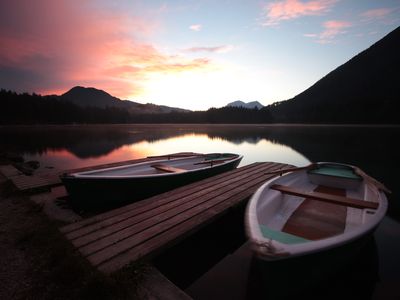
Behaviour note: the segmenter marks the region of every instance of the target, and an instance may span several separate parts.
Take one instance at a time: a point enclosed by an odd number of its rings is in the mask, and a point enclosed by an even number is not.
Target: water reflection
[[[330,272],[330,276],[320,276],[317,280],[309,277],[314,266],[304,265],[295,270],[292,266],[280,266],[275,269],[273,265],[268,269],[261,272],[257,261],[252,255],[249,245],[245,244],[233,253],[228,255],[202,277],[187,288],[186,292],[197,299],[296,299],[372,299],[375,287],[379,280],[378,275],[379,268],[377,247],[375,242],[372,238],[357,254],[354,259],[335,271]],[[270,277],[262,274],[269,271]]]
[[[111,125],[65,126],[34,126],[0,127],[0,152],[12,152],[24,155],[26,159],[40,161],[43,166],[50,166],[59,169],[66,169],[130,159],[172,152],[188,151],[199,152],[231,152],[244,154],[243,165],[258,161],[276,161],[301,166],[313,161],[334,161],[355,164],[374,177],[383,182],[394,192],[391,198],[396,200],[400,192],[396,174],[400,166],[400,146],[396,141],[400,134],[400,127],[371,127],[267,125],[162,125]],[[400,220],[400,201],[391,200],[389,214]]]
[[[400,127],[291,126],[267,125],[113,125],[102,126],[66,126],[0,127],[0,152],[12,152],[21,154],[28,160],[39,160],[43,168],[52,167],[65,170],[83,166],[99,164],[173,152],[187,151],[200,152],[230,152],[243,154],[242,166],[257,161],[275,161],[301,166],[313,161],[336,161],[357,165],[372,176],[385,183],[394,193],[389,197],[389,208],[387,216],[377,230],[375,235],[379,256],[381,282],[374,296],[378,298],[383,295],[397,294],[397,284],[391,284],[399,281],[400,224],[400,187],[396,170],[400,169],[400,146],[397,142],[400,132]],[[213,263],[223,267],[224,279],[208,270],[216,285],[225,286],[222,290],[242,289],[235,295],[244,295],[242,299],[248,297],[246,287],[235,283],[243,280],[232,275],[231,268],[246,268],[245,262],[246,250],[238,247],[245,241],[233,241],[239,229],[230,234],[232,228],[229,224],[224,240],[219,234],[215,240],[210,242],[210,234],[206,234],[199,247],[219,242],[221,249],[232,243],[231,252],[239,248],[238,256],[228,255],[225,250],[218,252],[220,256],[212,258]],[[365,278],[358,281],[346,280],[348,273],[341,274],[345,280],[337,280],[336,285],[344,285],[349,281],[357,287],[365,286],[365,297],[369,298],[374,285],[376,265],[369,263],[376,262],[376,248],[371,247],[371,254],[366,254],[352,269],[355,278]],[[187,263],[180,264],[188,268],[183,273],[188,281],[190,270],[197,269],[192,266],[193,256],[190,251],[183,251],[173,263],[173,268],[177,267],[176,261],[182,261],[186,252],[188,255]],[[336,289],[322,285],[321,295],[328,289],[328,296],[332,294],[342,298],[345,294],[335,293]],[[212,266],[201,262],[196,277]],[[224,265],[221,259],[225,256],[235,263]],[[363,269],[362,262],[367,263],[368,270]],[[214,247],[209,255],[214,256],[216,252]],[[363,277],[364,272],[371,275],[367,278]],[[346,285],[345,290],[352,288]],[[203,289],[204,293],[211,290]]]
[[[8,151],[24,155],[27,160],[39,160],[43,166],[51,166],[57,169],[69,169],[91,165],[138,158],[147,156],[184,151],[200,152],[204,153],[211,152],[229,152],[244,154],[242,166],[256,161],[273,161],[284,162],[296,165],[304,165],[309,162],[306,157],[289,147],[276,140],[269,140],[269,133],[255,132],[252,128],[233,126],[204,126],[184,127],[171,125],[165,126],[146,125],[124,126],[60,126],[0,128],[0,137],[3,141],[1,151]]]

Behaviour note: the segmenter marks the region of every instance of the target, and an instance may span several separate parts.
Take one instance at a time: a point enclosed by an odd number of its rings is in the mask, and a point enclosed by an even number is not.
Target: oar
[[[361,176],[364,180],[377,187],[378,189],[390,194],[392,193],[385,185],[373,178],[357,167],[354,167],[354,171],[357,175]],[[265,173],[265,175],[279,174],[282,175],[282,174],[295,171],[308,170],[315,168],[318,165],[315,163],[311,163],[310,165],[302,167],[298,167],[285,169],[282,169],[270,172]]]
[[[196,165],[207,164],[211,164],[212,167],[214,165],[212,164],[221,163],[234,159],[232,158],[228,158],[226,159],[222,159],[208,160],[195,163],[193,164]]]
[[[187,157],[191,157],[193,156],[198,157],[205,156],[205,154],[193,153],[174,153],[176,154],[171,154],[156,156],[147,156],[147,158],[162,158],[167,157],[168,159],[168,160],[172,158]]]
[[[301,167],[290,168],[277,170],[269,172],[263,173],[266,175],[279,174],[281,175],[285,173],[297,171],[306,170],[315,168],[317,164],[313,163],[311,163],[311,164],[307,166]]]
[[[392,193],[385,185],[367,174],[363,171],[357,167],[354,168],[356,174],[360,176],[365,180],[375,186],[380,190],[384,191],[386,193],[390,194]]]

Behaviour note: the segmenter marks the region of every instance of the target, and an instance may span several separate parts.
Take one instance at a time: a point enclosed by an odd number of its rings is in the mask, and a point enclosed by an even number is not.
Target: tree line
[[[398,97],[367,97],[348,101],[333,99],[332,96],[327,95],[318,99],[309,98],[305,99],[296,99],[279,102],[260,109],[250,109],[239,107],[233,107],[211,108],[206,111],[155,113],[132,113],[123,108],[115,107],[107,107],[103,108],[91,106],[82,107],[56,96],[46,96],[24,93],[20,94],[2,89],[0,93],[0,124],[4,125],[19,124],[120,124],[143,123],[190,123],[228,124],[286,123],[367,124],[399,124],[400,120],[397,115],[397,101],[392,101]]]
[[[250,109],[234,107],[212,108],[206,111],[182,112],[158,113],[147,113],[143,114],[133,113],[129,113],[125,108],[109,107],[101,108],[92,106],[82,107],[68,101],[62,99],[56,96],[40,96],[42,95],[24,93],[20,94],[2,89],[0,92],[0,124],[75,124],[107,124],[150,123],[264,123],[269,121],[267,110]]]

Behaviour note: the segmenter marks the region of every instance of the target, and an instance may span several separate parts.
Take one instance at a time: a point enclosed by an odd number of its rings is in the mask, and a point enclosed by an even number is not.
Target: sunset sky
[[[102,89],[117,97],[143,103],[152,103],[191,109],[204,110],[210,107],[221,107],[234,100],[258,101],[265,105],[290,98],[303,91],[329,72],[370,46],[400,25],[400,0],[371,1],[367,0],[306,0],[202,1],[166,1],[52,0],[0,0],[0,88],[23,92],[46,94],[61,94],[77,85]]]

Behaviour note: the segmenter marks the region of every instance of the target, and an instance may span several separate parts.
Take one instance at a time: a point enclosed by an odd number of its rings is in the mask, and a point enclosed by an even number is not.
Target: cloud
[[[312,33],[308,34],[304,34],[305,37],[314,38],[319,43],[325,44],[327,43],[331,43],[333,42],[335,37],[342,34],[346,33],[345,29],[351,27],[353,23],[346,21],[334,20],[330,20],[323,23],[324,30],[320,33],[316,34]]]
[[[372,9],[361,13],[361,17],[366,20],[370,20],[379,19],[385,18],[388,15],[393,11],[393,9],[385,8],[380,8],[376,9]]]
[[[233,50],[234,47],[231,45],[220,45],[222,46],[208,47],[194,47],[186,49],[185,51],[190,52],[204,52],[221,53],[226,53],[232,50]]]
[[[190,26],[189,25],[189,29],[190,29],[197,32],[200,31],[201,31],[202,27],[202,25],[200,24],[194,24]]]
[[[170,63],[158,64],[151,65],[147,66],[144,70],[149,72],[166,73],[182,72],[186,71],[190,71],[194,69],[202,69],[208,67],[210,64],[210,60],[205,58],[200,58],[185,62],[180,62],[176,61],[176,62],[171,61]]]
[[[98,2],[92,1],[78,2],[66,0],[55,1],[47,0],[26,1],[22,0],[2,0],[0,4],[0,87],[17,91],[37,92],[42,94],[63,92],[75,85],[93,86],[106,90],[118,97],[124,98],[128,95],[134,95],[141,92],[141,84],[145,81],[148,74],[153,72],[175,72],[206,68],[212,63],[206,59],[200,60],[188,59],[184,57],[168,55],[160,51],[153,45],[142,41],[158,28],[155,24],[142,17],[129,15],[124,11],[105,9],[99,6]]]
[[[318,34],[310,33],[306,34],[303,34],[303,36],[310,38],[314,38],[318,37]]]
[[[311,1],[289,0],[283,1],[276,1],[266,5],[264,8],[265,19],[262,23],[263,26],[274,26],[278,24],[283,21],[294,19],[304,16],[310,16],[321,15],[329,11],[332,6],[338,1],[336,0],[319,0]]]
[[[351,22],[345,21],[332,20],[325,22],[323,25],[325,29],[319,36],[319,41],[323,43],[332,41],[336,36],[342,34],[346,33],[345,28],[348,28],[352,26]]]

